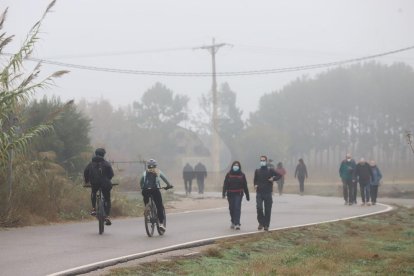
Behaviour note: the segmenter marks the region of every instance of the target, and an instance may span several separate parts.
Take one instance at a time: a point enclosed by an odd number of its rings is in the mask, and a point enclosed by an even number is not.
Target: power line
[[[276,74],[290,72],[309,70],[342,65],[352,63],[368,60],[390,55],[407,51],[414,49],[414,46],[410,46],[404,48],[361,57],[336,61],[325,63],[280,68],[244,71],[222,72],[216,72],[216,76],[225,76],[229,77],[238,76],[263,75],[270,74]],[[125,74],[144,75],[160,76],[175,77],[212,77],[212,72],[174,72],[138,70],[128,69],[122,69],[102,67],[83,65],[67,63],[50,60],[29,57],[25,59],[29,61],[39,62],[46,64],[78,69],[85,70]],[[2,55],[11,56],[14,54],[8,53],[0,53]]]

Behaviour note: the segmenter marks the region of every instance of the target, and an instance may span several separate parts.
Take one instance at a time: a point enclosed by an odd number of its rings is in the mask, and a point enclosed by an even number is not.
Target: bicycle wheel
[[[160,225],[158,219],[157,220],[157,230],[159,234],[160,235],[162,235],[166,232],[162,230],[161,230],[159,226]],[[166,228],[166,218],[165,209],[163,209],[164,217],[164,219],[163,224],[165,230]]]
[[[99,234],[102,234],[104,231],[104,224],[105,216],[104,205],[104,201],[102,196],[100,192],[99,192],[98,196],[97,212],[97,216],[99,228]]]
[[[152,198],[150,198],[148,203],[144,212],[145,222],[145,226],[146,232],[149,237],[152,237],[154,233],[155,224],[156,218],[157,220],[156,212],[156,208]],[[155,209],[155,213],[154,211]]]

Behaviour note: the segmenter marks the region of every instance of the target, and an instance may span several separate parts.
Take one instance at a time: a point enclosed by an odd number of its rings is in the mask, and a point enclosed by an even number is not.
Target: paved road
[[[229,220],[228,209],[222,207],[190,212],[167,214],[168,219],[167,231],[165,235],[148,238],[145,233],[144,226],[142,218],[121,219],[115,220],[113,225],[106,228],[103,235],[97,235],[97,222],[74,223],[49,226],[40,226],[6,230],[0,230],[0,275],[46,275],[65,271],[69,273],[70,269],[90,265],[101,266],[108,260],[119,261],[119,257],[126,256],[130,259],[135,258],[141,253],[181,244],[236,234],[245,234],[257,231],[257,226],[255,206],[255,198],[253,193],[251,202],[244,201],[242,207],[242,229],[238,231],[229,229]],[[275,229],[347,218],[390,210],[388,206],[380,204],[368,207],[354,206],[344,206],[342,198],[292,195],[284,195],[280,197],[275,195],[272,213],[271,229]]]

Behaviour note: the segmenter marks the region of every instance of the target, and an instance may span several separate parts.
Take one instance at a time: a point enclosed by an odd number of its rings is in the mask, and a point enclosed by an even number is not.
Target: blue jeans
[[[269,227],[270,223],[272,204],[273,202],[271,193],[261,193],[257,192],[256,196],[256,200],[257,216],[258,223],[265,227]]]
[[[230,215],[231,219],[231,223],[235,225],[240,225],[241,209],[241,204],[243,196],[243,193],[237,192],[228,192],[227,195],[229,206]]]

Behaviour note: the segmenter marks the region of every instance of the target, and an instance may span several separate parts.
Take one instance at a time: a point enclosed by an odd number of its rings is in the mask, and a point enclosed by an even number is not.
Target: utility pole
[[[216,69],[216,62],[215,60],[216,54],[220,47],[226,46],[230,44],[222,43],[216,45],[214,37],[212,40],[212,44],[210,45],[200,47],[200,49],[204,49],[210,52],[212,59],[212,119],[212,158],[214,178],[214,184],[218,184],[219,178],[218,180],[220,169],[220,144],[218,122],[218,99],[217,92]]]

